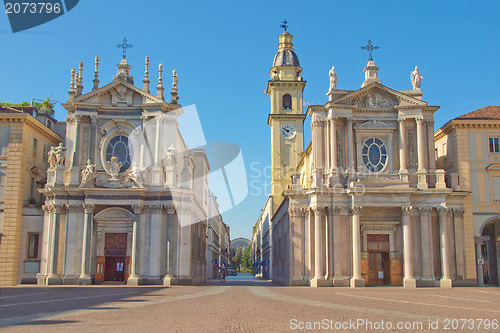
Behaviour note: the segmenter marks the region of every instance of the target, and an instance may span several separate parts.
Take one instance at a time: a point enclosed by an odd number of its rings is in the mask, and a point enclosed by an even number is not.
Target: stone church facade
[[[98,57],[96,58],[93,85],[89,92],[83,93],[83,65],[72,71],[68,102],[63,104],[67,111],[66,137],[61,145],[52,149],[49,155],[50,168],[47,173],[47,184],[42,192],[45,196],[41,270],[38,279],[38,284],[85,284],[109,282],[125,283],[130,285],[147,284],[199,284],[206,280],[206,242],[209,192],[208,185],[209,162],[203,149],[188,149],[179,130],[179,117],[184,112],[178,101],[177,74],[174,70],[170,97],[165,101],[163,81],[163,65],[159,65],[156,95],[150,92],[149,61],[147,57],[142,88],[135,87],[129,64],[124,59],[119,63],[117,74],[109,84],[99,87]]]
[[[323,105],[310,105],[305,116],[302,111],[302,93],[306,83],[301,76],[302,69],[293,48],[292,37],[286,30],[279,38],[279,49],[274,60],[267,91],[271,98],[271,113],[267,121],[271,127],[272,171],[272,209],[268,217],[262,216],[261,220],[270,219],[272,278],[274,282],[290,285],[331,286],[401,285],[408,287],[425,286],[451,287],[455,285],[475,283],[474,259],[469,257],[473,252],[473,225],[464,222],[463,198],[469,193],[446,185],[444,170],[436,168],[434,145],[434,114],[439,107],[429,105],[423,100],[420,85],[421,76],[417,67],[411,74],[413,90],[395,90],[384,85],[378,77],[378,68],[371,57],[364,69],[365,79],[359,90],[342,90],[337,88],[337,75],[334,67],[330,72],[329,101]],[[311,118],[312,141],[307,148],[303,148],[303,124],[307,115]]]

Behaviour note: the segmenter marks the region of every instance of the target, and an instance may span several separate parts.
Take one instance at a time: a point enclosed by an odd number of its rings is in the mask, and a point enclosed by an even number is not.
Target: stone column
[[[412,240],[411,221],[410,213],[412,208],[411,206],[401,206],[402,212],[402,219],[404,254],[404,272],[403,283],[404,287],[412,288],[416,288],[416,281],[414,277],[413,260],[414,253],[413,252]]]
[[[138,260],[138,241],[139,237],[138,232],[138,225],[141,213],[142,213],[142,206],[138,205],[134,205],[132,206],[134,213],[134,219],[132,229],[132,244],[130,266],[130,276],[127,281],[127,285],[140,285],[140,277],[138,274],[137,266]]]
[[[456,269],[457,279],[464,279],[465,275],[465,247],[464,226],[463,219],[464,209],[453,209],[453,213],[455,232],[455,242],[456,264]]]
[[[166,255],[167,261],[167,271],[165,276],[163,280],[163,285],[168,286],[172,285],[174,281],[174,275],[175,255],[174,257],[175,251],[172,249],[178,245],[175,239],[177,232],[173,232],[175,227],[174,222],[176,211],[174,206],[166,206],[167,220],[167,229],[168,231]],[[220,248],[219,249],[218,265],[221,261]],[[210,267],[212,272],[212,262],[210,262]]]
[[[400,166],[399,175],[402,182],[408,182],[407,158],[406,145],[406,137],[405,126],[404,121],[405,123],[405,117],[400,117],[398,118],[399,126],[399,148]]]
[[[58,246],[59,242],[59,233],[60,215],[62,207],[58,205],[54,205],[52,209],[53,219],[49,230],[50,234],[50,240],[48,262],[48,269],[47,284],[59,284],[61,280],[57,275],[57,270],[58,254],[59,250]]]
[[[348,159],[347,166],[347,170],[349,174],[353,174],[355,172],[354,161],[354,152],[353,131],[353,118],[351,117],[347,117],[346,119],[347,133],[347,161]]]
[[[478,286],[484,286],[484,278],[483,265],[479,264],[479,260],[483,260],[481,246],[483,241],[482,237],[476,237],[475,240],[476,263],[477,267],[477,280]]]
[[[92,117],[91,115],[91,127],[90,142],[89,159],[95,163],[96,160],[95,155],[96,138],[96,129],[97,119],[97,115],[93,115]]]
[[[154,164],[155,168],[160,166],[160,134],[162,118],[162,115],[158,115],[154,117],[156,121],[155,142],[155,147]]]
[[[433,281],[435,280],[434,263],[433,237],[433,233],[431,216],[432,208],[430,207],[420,207],[419,209],[421,232],[422,261],[422,280],[428,280]]]
[[[150,274],[151,278],[156,279],[160,279],[160,262],[162,247],[161,240],[160,223],[161,225],[162,206],[158,204],[150,205],[151,211],[151,219],[150,242],[150,251],[149,255],[150,267]]]
[[[312,128],[312,135],[313,157],[313,168],[312,172],[313,180],[313,187],[323,187],[323,172],[325,164],[324,161],[324,130],[325,120],[315,116],[311,124]]]
[[[339,117],[330,115],[330,153],[331,163],[330,163],[332,171],[336,171],[338,167],[337,162],[337,155],[336,128],[336,121]]]
[[[81,274],[79,280],[79,285],[86,285],[91,284],[91,277],[89,273],[89,265],[90,259],[89,261],[90,245],[90,236],[91,238],[90,232],[93,221],[93,215],[94,205],[90,204],[84,204],[85,213],[83,234],[82,249]]]
[[[74,167],[78,165],[78,161],[79,143],[79,137],[80,137],[79,133],[80,125],[80,121],[82,117],[81,115],[75,115],[74,122],[75,120],[75,136],[73,160],[72,166]]]
[[[435,172],[436,168],[435,150],[434,141],[434,120],[432,119],[433,120],[428,120],[426,121],[427,127],[427,131],[428,137],[427,141],[428,145],[429,163],[429,167],[428,165],[429,172]]]
[[[448,217],[447,219],[448,210],[443,207],[438,207],[439,219],[439,223],[441,255],[441,270],[442,276],[440,282],[440,286],[444,288],[452,288],[452,283],[450,273],[450,259],[449,242]]]
[[[326,286],[328,281],[325,280],[324,269],[325,271],[325,254],[324,249],[326,248],[324,245],[325,239],[323,236],[323,230],[325,215],[325,207],[313,207],[314,215],[314,255],[315,259],[314,264],[314,277],[311,281],[311,287],[319,287]]]
[[[305,239],[306,243],[306,274],[311,280],[314,276],[314,267],[313,265],[314,261],[313,252],[314,240],[312,231],[313,225],[313,210],[310,208],[306,208],[306,224],[305,229],[306,229],[305,233],[306,235]]]
[[[362,207],[360,206],[354,206],[350,208],[352,228],[352,277],[350,283],[350,287],[364,287],[365,285],[364,279],[362,278],[361,271],[361,251],[360,228],[359,213]]]
[[[418,179],[417,188],[420,189],[428,189],[427,178],[427,174],[425,166],[425,150],[427,146],[425,143],[424,131],[423,130],[423,121],[424,123],[423,117],[416,117],[417,137],[417,146],[418,164],[418,168],[417,175]]]

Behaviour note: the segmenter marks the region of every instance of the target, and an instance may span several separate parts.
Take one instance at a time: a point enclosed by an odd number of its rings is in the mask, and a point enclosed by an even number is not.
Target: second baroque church
[[[93,85],[89,92],[83,94],[83,63],[77,71],[72,70],[68,102],[62,104],[68,112],[64,143],[49,153],[50,168],[47,173],[47,184],[42,193],[46,196],[42,251],[41,273],[38,279],[39,284],[86,284],[108,282],[126,283],[131,285],[144,284],[198,284],[206,281],[206,239],[209,195],[208,183],[209,163],[204,149],[188,149],[179,130],[179,118],[184,111],[178,102],[177,72],[172,73],[172,88],[169,98],[165,101],[163,81],[163,65],[159,65],[158,73],[159,77],[155,95],[150,92],[149,61],[146,57],[145,73],[141,88],[136,87],[130,72],[131,67],[124,58],[118,65],[118,73],[109,84],[99,88],[98,58],[96,58]]]
[[[412,90],[395,90],[384,85],[378,77],[378,69],[371,56],[364,70],[365,79],[358,90],[344,90],[337,88],[337,75],[334,67],[330,72],[330,87],[325,105],[310,105],[304,115],[302,109],[302,94],[306,83],[302,78],[299,60],[293,48],[292,37],[286,30],[279,37],[279,46],[270,74],[267,91],[271,99],[271,112],[267,120],[271,128],[272,173],[272,192],[255,230],[254,252],[269,266],[269,275],[275,282],[289,285],[330,286],[400,285],[408,287],[425,286],[449,287],[475,281],[474,257],[466,249],[474,248],[471,225],[464,225],[462,200],[468,192],[452,190],[445,180],[445,171],[436,167],[434,144],[434,114],[439,107],[428,105],[422,98],[420,75],[417,67],[411,74]],[[312,142],[304,149],[303,144],[303,126],[306,116],[311,118]]]

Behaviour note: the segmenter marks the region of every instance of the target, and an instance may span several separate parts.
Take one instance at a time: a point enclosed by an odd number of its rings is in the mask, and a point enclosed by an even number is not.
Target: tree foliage
[[[49,115],[53,115],[54,111],[54,107],[57,103],[58,101],[51,99],[52,96],[48,96],[47,98],[40,102],[33,102],[33,106],[36,107],[37,111],[41,113],[44,113]],[[0,102],[0,105],[4,107],[27,106],[31,106],[32,102],[28,101],[25,101],[16,103],[4,102]]]
[[[242,265],[242,270],[245,272],[251,272],[252,270],[252,249],[251,245],[248,245],[245,249],[244,254],[243,252],[242,262],[241,267]]]

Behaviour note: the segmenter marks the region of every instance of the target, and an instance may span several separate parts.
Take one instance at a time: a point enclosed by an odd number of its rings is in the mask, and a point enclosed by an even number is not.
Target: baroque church
[[[135,86],[130,71],[131,67],[124,57],[118,65],[117,74],[109,84],[99,87],[99,61],[96,56],[93,84],[91,91],[83,93],[83,64],[71,72],[71,81],[68,101],[62,105],[67,111],[66,136],[60,145],[49,152],[49,167],[46,187],[41,191],[45,196],[41,272],[38,276],[38,284],[85,284],[115,282],[132,285],[145,284],[199,284],[206,280],[207,225],[209,193],[208,184],[209,163],[204,149],[188,149],[179,130],[179,117],[183,114],[178,95],[178,74],[173,70],[171,94],[165,99],[163,81],[163,65],[159,65],[156,95],[150,91],[149,58],[146,58],[144,77],[141,88]]]
[[[412,90],[396,90],[384,85],[378,77],[378,69],[371,55],[373,47],[370,41],[366,47],[370,52],[369,60],[364,70],[365,79],[358,90],[346,90],[337,88],[337,75],[334,66],[330,72],[330,85],[326,104],[309,106],[305,115],[302,110],[305,84],[298,57],[293,48],[292,35],[286,31],[279,36],[279,45],[270,74],[267,90],[271,100],[271,112],[267,120],[271,130],[272,174],[272,190],[261,217],[254,230],[254,254],[267,255],[269,263],[268,273],[274,282],[287,285],[334,286],[402,285],[406,287],[429,286],[451,287],[475,282],[475,259],[466,248],[473,248],[473,225],[464,224],[463,198],[469,193],[449,186],[443,169],[437,169],[434,145],[434,114],[440,107],[428,105],[422,98],[421,77],[417,67],[411,74]],[[311,118],[312,142],[304,149],[303,144],[304,122],[307,116]]]

